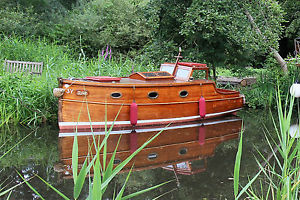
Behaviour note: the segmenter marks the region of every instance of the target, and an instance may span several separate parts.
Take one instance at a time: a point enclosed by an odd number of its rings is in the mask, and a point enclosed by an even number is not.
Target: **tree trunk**
[[[216,83],[217,76],[216,78],[216,69],[215,64],[212,65],[213,75],[213,79]]]
[[[269,48],[270,50],[273,54],[275,58],[280,65],[284,73],[287,74],[288,72],[287,64],[286,63],[282,57],[280,55],[274,48],[270,47]],[[263,34],[262,34],[260,30],[257,26],[252,16],[248,11],[249,10],[245,10],[245,13],[250,23],[255,30],[257,34],[258,34],[265,40],[267,40]]]
[[[288,72],[288,70],[287,65],[285,61],[276,50],[270,47],[271,51],[273,52],[274,56],[275,57],[277,61],[280,65],[285,74],[289,73]]]

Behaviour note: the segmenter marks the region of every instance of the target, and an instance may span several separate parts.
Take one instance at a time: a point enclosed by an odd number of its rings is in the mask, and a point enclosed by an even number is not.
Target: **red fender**
[[[134,101],[130,106],[130,122],[132,126],[135,126],[137,124],[138,112],[138,107],[136,103]]]
[[[206,115],[206,104],[205,99],[202,95],[201,98],[199,100],[199,114],[201,118],[204,118]]]

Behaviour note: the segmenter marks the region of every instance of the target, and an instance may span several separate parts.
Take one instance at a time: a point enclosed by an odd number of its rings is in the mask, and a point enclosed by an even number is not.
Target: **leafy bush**
[[[282,99],[286,99],[288,93],[291,86],[296,80],[300,80],[299,72],[300,68],[299,70],[294,63],[290,62],[288,63],[289,75],[284,75],[282,71],[278,65],[279,65],[273,57],[269,56],[266,61],[265,65],[266,69],[259,74],[257,78],[257,82],[249,88],[240,88],[241,92],[246,95],[246,101],[248,106],[253,108],[257,108],[276,107],[276,92],[279,87],[279,91],[280,89]]]
[[[0,9],[0,19],[1,17],[0,26],[0,33],[7,34],[7,35],[16,34],[20,35],[25,36],[37,35],[41,25],[38,20],[37,16],[31,9],[27,9],[27,11],[26,12],[16,9],[11,9],[7,8],[5,9]]]
[[[108,44],[118,51],[122,52],[126,52],[131,49],[139,49],[145,44],[148,39],[150,32],[145,18],[142,13],[140,4],[123,0],[117,0],[97,1],[83,1],[83,3],[76,7],[65,16],[54,28],[51,34],[54,39],[59,41],[63,44],[67,44],[72,48],[76,50],[79,48],[83,48],[88,54],[94,56],[102,48]]]

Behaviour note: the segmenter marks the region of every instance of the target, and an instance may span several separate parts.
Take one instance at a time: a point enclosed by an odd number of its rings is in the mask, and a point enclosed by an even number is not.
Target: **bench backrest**
[[[17,61],[5,60],[4,65],[4,69],[8,72],[14,73],[17,72],[22,72],[26,73],[35,74],[41,75],[43,70],[43,62],[31,62]]]

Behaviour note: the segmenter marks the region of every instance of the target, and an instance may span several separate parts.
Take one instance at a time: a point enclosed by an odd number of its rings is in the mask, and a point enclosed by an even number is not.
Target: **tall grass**
[[[241,199],[242,196],[246,196],[250,199],[277,199],[279,200],[288,199],[292,200],[299,199],[300,185],[300,144],[296,138],[291,136],[295,134],[290,130],[294,101],[293,97],[286,101],[285,106],[282,105],[282,100],[278,91],[277,101],[278,113],[278,125],[274,119],[274,125],[276,129],[276,138],[270,138],[266,136],[266,140],[271,152],[270,156],[264,156],[262,152],[258,152],[261,158],[257,159],[258,171],[248,182],[245,186],[241,186],[241,189],[238,193],[239,177],[239,173],[235,173],[234,180],[234,189],[235,199]],[[235,168],[235,172],[240,170],[241,155],[242,141],[239,145],[239,150],[237,154]],[[268,132],[266,129],[266,135]]]
[[[44,63],[44,70],[42,76],[30,76],[22,74],[11,74],[0,69],[0,126],[4,124],[18,123],[35,126],[45,121],[55,121],[57,117],[57,99],[52,94],[52,89],[58,85],[57,78],[60,77],[66,78],[71,77],[82,78],[86,76],[125,76],[130,74],[133,68],[137,71],[147,71],[155,69],[151,63],[136,63],[127,57],[112,55],[112,57],[104,59],[100,54],[98,58],[86,58],[84,51],[77,53],[70,51],[67,47],[59,46],[54,43],[49,43],[42,39],[36,41],[29,39],[24,39],[13,36],[0,36],[0,63],[3,63],[5,59],[28,61],[36,61]]]

